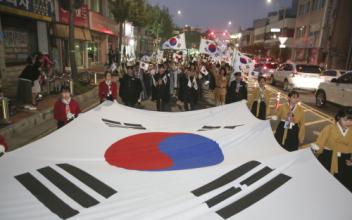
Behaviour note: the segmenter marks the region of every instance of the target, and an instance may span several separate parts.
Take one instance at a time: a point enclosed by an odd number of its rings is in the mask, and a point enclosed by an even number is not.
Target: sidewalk
[[[55,102],[59,97],[59,95],[51,95],[46,97],[42,101],[38,103],[38,109],[35,111],[19,110],[15,115],[10,118],[11,122],[10,124],[0,129],[0,133],[5,139],[9,146],[9,150],[13,150],[18,148],[50,133],[56,129],[56,122],[53,117],[53,106]],[[79,103],[82,111],[87,110],[95,106],[99,103],[98,92],[97,86],[92,90],[80,95],[74,97]]]

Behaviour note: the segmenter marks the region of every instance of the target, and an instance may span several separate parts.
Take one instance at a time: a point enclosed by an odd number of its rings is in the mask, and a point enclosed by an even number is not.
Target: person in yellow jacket
[[[250,98],[249,99],[248,104],[250,108],[253,115],[262,120],[266,120],[266,118],[270,113],[270,102],[271,92],[265,88],[265,78],[261,76],[258,77],[258,82],[259,86],[253,90],[253,92]]]
[[[303,143],[305,135],[305,116],[304,112],[302,108],[299,104],[299,93],[295,91],[291,91],[288,95],[288,103],[280,106],[279,107],[276,113],[276,116],[272,118],[280,120],[280,122],[277,128],[275,133],[275,137],[279,144],[285,149],[289,151],[293,151],[298,150],[299,145]]]
[[[331,172],[336,178],[352,192],[352,165],[351,161],[352,145],[352,107],[342,109],[337,113],[335,117],[336,123],[328,125],[323,129],[319,136],[317,140],[312,146],[313,150],[317,152],[319,160],[325,168]]]

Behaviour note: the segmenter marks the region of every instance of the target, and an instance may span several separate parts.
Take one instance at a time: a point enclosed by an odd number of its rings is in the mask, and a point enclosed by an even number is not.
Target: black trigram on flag
[[[71,207],[56,195],[35,177],[29,173],[25,173],[14,177],[23,185],[23,186],[45,206],[52,212],[61,218],[66,219],[76,215],[80,212]],[[64,193],[84,208],[88,208],[99,204],[99,201],[84,191],[51,167],[45,167],[37,170],[42,175]],[[91,175],[80,169],[69,164],[58,164],[56,165],[102,196],[108,198],[116,193],[116,191]]]
[[[235,128],[240,127],[244,125],[242,123],[241,125],[225,126],[224,127],[220,126],[204,126],[200,129],[197,131],[207,131],[221,129],[221,128],[226,129],[237,129]]]
[[[111,127],[119,128],[134,129],[141,130],[145,130],[147,129],[140,124],[124,123],[119,122],[111,120],[105,119],[103,117],[102,121],[108,126]]]
[[[234,202],[216,211],[216,213],[225,219],[229,218],[233,216],[254,204],[273,192],[292,178],[284,174],[279,174],[264,184],[248,194]],[[210,192],[236,180],[259,165],[261,163],[257,161],[250,161],[240,166],[207,184],[203,186],[192,191],[193,194],[198,197]],[[229,198],[242,191],[241,187],[229,187],[229,188],[217,195],[209,199],[205,202],[209,208],[219,204]],[[255,173],[239,183],[242,187],[243,185],[249,186],[256,182],[274,170],[268,167],[265,167]]]

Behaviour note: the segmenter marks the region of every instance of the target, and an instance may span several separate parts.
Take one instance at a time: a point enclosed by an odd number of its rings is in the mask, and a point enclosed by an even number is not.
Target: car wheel
[[[284,91],[288,91],[289,89],[289,84],[287,79],[285,79],[283,85],[283,89]]]
[[[323,107],[326,103],[326,96],[324,91],[318,91],[316,94],[316,106],[319,107]]]

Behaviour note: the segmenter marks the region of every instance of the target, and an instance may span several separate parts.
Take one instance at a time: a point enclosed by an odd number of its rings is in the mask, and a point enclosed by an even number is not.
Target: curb
[[[45,127],[42,125],[49,124],[57,124],[53,118],[53,107],[51,107],[26,118],[16,123],[8,125],[7,127],[0,129],[0,135],[2,135],[8,143],[10,151],[22,146],[25,140],[19,141],[22,143],[15,139],[23,139],[23,136],[28,136],[29,131],[31,131],[36,128],[40,126]],[[95,103],[99,103],[98,93],[98,89],[97,87],[83,94],[73,97],[79,103],[82,110],[87,108]],[[32,140],[38,135],[32,135],[35,137],[25,137],[24,139]],[[42,134],[48,132],[48,129],[40,131]]]

